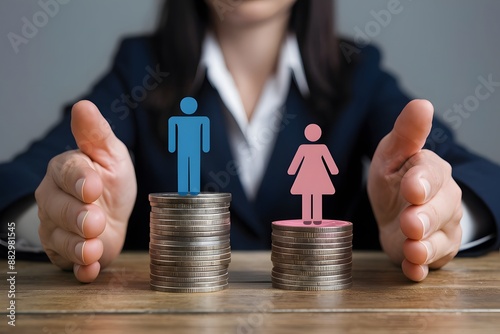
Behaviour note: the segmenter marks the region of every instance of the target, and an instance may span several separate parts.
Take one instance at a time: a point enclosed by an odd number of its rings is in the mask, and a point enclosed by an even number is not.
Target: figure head
[[[198,103],[197,102],[194,98],[190,97],[186,97],[182,99],[180,105],[181,111],[185,114],[190,115],[195,113],[198,107]]]
[[[307,140],[308,140],[311,142],[316,142],[321,137],[322,131],[320,127],[316,124],[309,124],[306,128],[304,133]]]

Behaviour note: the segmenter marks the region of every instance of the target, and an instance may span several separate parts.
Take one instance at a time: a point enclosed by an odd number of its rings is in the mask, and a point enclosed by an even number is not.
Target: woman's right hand
[[[91,282],[98,276],[100,269],[108,264],[119,255],[125,239],[127,224],[135,202],[137,190],[135,171],[127,148],[114,134],[109,124],[103,117],[96,106],[88,101],[80,101],[72,107],[71,130],[80,150],[68,151],[53,158],[50,162],[45,176],[35,193],[40,219],[39,236],[46,253],[52,262],[63,269],[73,269],[76,278],[82,282]]]

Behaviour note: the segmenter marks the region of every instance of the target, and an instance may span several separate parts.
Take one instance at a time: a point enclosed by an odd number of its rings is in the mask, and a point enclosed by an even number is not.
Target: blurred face
[[[212,11],[212,16],[215,24],[228,24],[234,26],[240,26],[253,25],[263,23],[285,15],[289,15],[291,8],[296,1],[297,0],[205,0]]]

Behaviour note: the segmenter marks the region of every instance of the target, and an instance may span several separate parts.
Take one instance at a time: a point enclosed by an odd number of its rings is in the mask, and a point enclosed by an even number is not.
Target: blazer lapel
[[[210,152],[202,156],[201,169],[201,173],[202,191],[228,192],[232,194],[231,212],[238,217],[238,221],[241,221],[253,230],[257,235],[261,235],[262,229],[257,216],[253,205],[248,199],[244,191],[235,167],[236,166],[227,135],[226,122],[223,110],[224,106],[217,91],[209,84],[208,80],[205,79],[198,97],[200,108],[196,115],[204,115],[210,118],[210,129],[211,133],[210,138]]]
[[[261,221],[266,227],[266,233],[270,236],[271,223],[275,220],[290,219],[300,219],[301,215],[301,197],[290,195],[290,189],[295,178],[287,174],[288,168],[299,146],[307,142],[304,136],[304,130],[307,125],[318,121],[316,117],[311,113],[307,112],[308,108],[307,104],[292,79],[289,93],[285,104],[285,108],[281,124],[270,160],[257,195],[255,206],[258,210]]]

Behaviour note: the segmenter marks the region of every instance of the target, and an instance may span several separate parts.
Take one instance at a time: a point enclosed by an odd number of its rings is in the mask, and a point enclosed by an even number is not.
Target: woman
[[[438,143],[435,152],[422,150],[432,122],[432,105],[425,101],[410,101],[400,91],[392,78],[378,69],[379,55],[372,47],[365,47],[355,61],[347,63],[340,53],[339,42],[332,33],[332,4],[328,1],[288,0],[255,0],[234,2],[188,0],[167,2],[158,31],[152,38],[128,39],[121,45],[112,70],[93,90],[86,100],[78,102],[55,129],[23,155],[1,169],[2,181],[16,180],[15,194],[4,194],[2,209],[35,191],[40,221],[39,234],[42,245],[52,262],[64,269],[72,269],[78,281],[89,282],[119,254],[124,244],[129,248],[147,248],[148,192],[176,190],[175,156],[166,152],[168,118],[179,112],[178,104],[184,96],[195,96],[199,103],[198,116],[209,116],[212,129],[211,150],[202,161],[202,190],[231,192],[233,196],[231,240],[233,249],[269,249],[272,220],[299,217],[300,201],[289,194],[293,179],[286,175],[287,167],[300,143],[305,126],[314,122],[322,127],[324,143],[329,147],[342,173],[335,181],[337,193],[325,209],[325,216],[354,221],[355,248],[378,248],[378,233],[382,248],[395,263],[401,264],[405,275],[413,281],[424,280],[429,269],[442,267],[457,254],[461,241],[461,190],[454,178],[461,183],[463,192],[470,193],[489,216],[492,230],[500,218],[499,210],[488,206],[499,189],[490,181],[500,175],[499,168],[466,152],[450,140]],[[369,198],[363,184],[362,157],[372,158],[367,187]],[[483,252],[498,246],[498,238],[480,248]],[[63,152],[67,145],[74,145],[73,137],[80,150]],[[459,170],[453,174],[445,158]],[[483,173],[474,172],[480,166]]]
[[[304,224],[308,225],[312,223],[320,225],[323,219],[322,198],[323,195],[334,195],[335,189],[330,179],[330,174],[335,175],[339,173],[338,169],[326,145],[322,144],[303,144],[298,149],[289,167],[288,172],[289,175],[297,175],[291,189],[292,194],[302,196],[302,219]],[[321,128],[316,124],[310,124],[305,128],[304,135],[307,140],[312,143],[317,142],[321,136]]]

